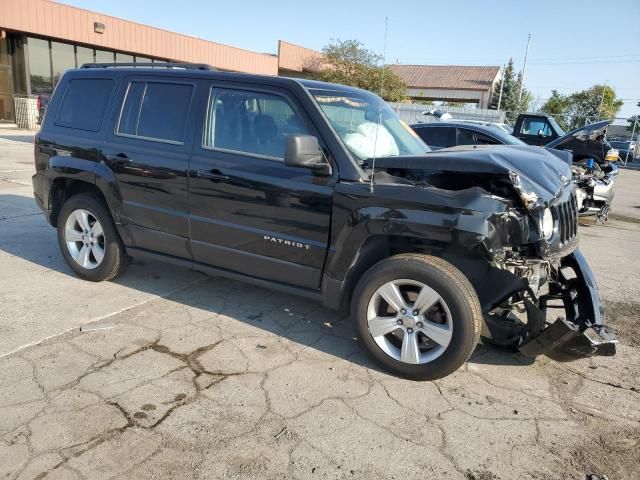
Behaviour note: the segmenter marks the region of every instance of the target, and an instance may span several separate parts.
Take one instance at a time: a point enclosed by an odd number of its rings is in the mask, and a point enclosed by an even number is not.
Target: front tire
[[[73,196],[66,201],[62,207],[58,217],[57,230],[59,245],[66,262],[77,275],[86,280],[97,282],[112,279],[122,273],[128,264],[128,258],[107,207],[98,197],[90,194],[83,193]]]
[[[481,327],[482,315],[477,295],[468,280],[457,268],[440,258],[417,254],[402,254],[383,260],[368,270],[359,281],[352,299],[351,310],[358,335],[367,352],[386,370],[403,377],[418,380],[434,380],[451,374],[466,362],[478,343]]]

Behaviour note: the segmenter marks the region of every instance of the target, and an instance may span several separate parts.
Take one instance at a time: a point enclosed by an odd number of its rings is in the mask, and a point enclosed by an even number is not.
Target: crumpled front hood
[[[610,125],[611,121],[606,120],[575,129],[569,132],[565,135],[550,142],[545,146],[549,148],[556,148],[575,138],[584,141],[598,141],[599,138],[604,136],[609,125]]]
[[[376,159],[375,168],[387,170],[421,170],[427,173],[439,172],[448,173],[464,173],[493,174],[508,178],[527,206],[533,208],[541,203],[548,204],[553,202],[571,181],[570,156],[564,152],[541,147],[519,146],[462,146],[439,150],[419,156],[386,157]],[[526,200],[527,195],[531,201]]]

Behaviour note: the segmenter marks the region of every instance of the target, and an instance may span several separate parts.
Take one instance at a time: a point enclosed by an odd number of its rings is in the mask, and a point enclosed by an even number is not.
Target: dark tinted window
[[[129,85],[121,115],[118,130],[121,133],[132,135],[136,135],[141,102],[145,87],[145,83],[141,82],[133,82]]]
[[[213,89],[210,96],[211,100],[209,107],[208,118],[203,142],[206,147],[223,149],[278,158],[284,158],[284,154],[287,136],[296,133],[309,133],[302,121],[287,100],[279,96],[265,93],[225,89]]]
[[[125,103],[122,110],[118,129],[119,133],[147,138],[182,143],[184,139],[193,86],[180,84],[145,82],[132,82],[129,87]]]
[[[423,127],[421,128],[416,128],[416,132],[424,142],[431,147],[442,148],[448,148],[456,145],[455,138],[455,128],[447,127]]]
[[[55,121],[57,125],[78,129],[92,131],[96,132],[100,130],[111,92],[113,88],[114,82],[109,79],[75,79],[70,81],[67,87]]]

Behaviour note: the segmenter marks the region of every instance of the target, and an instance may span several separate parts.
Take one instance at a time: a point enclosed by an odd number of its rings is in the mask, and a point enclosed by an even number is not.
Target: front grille
[[[554,205],[553,209],[555,218],[558,224],[558,234],[560,242],[564,244],[576,236],[577,234],[578,211],[576,198],[574,194],[571,194],[568,200]]]

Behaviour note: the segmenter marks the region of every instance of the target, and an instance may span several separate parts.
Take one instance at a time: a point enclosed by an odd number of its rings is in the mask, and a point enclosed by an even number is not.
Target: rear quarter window
[[[100,131],[110,97],[114,87],[114,81],[110,79],[72,79],[67,85],[55,121],[57,126],[95,132]]]

